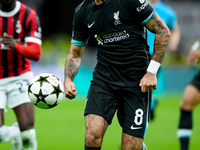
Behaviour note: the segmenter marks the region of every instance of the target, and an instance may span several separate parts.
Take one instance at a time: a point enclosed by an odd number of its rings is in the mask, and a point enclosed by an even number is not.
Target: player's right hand
[[[67,78],[65,81],[64,85],[65,91],[65,97],[70,98],[68,99],[72,99],[76,97],[77,93],[77,92],[75,88],[75,84],[70,80],[72,79]]]
[[[3,33],[3,39],[2,43],[8,48],[12,50],[15,48],[15,42],[13,36],[8,35],[7,33]]]
[[[139,87],[140,86],[141,87],[141,91],[143,92],[147,92],[152,91],[152,90],[157,88],[157,80],[156,75],[150,72],[147,72],[140,81]]]

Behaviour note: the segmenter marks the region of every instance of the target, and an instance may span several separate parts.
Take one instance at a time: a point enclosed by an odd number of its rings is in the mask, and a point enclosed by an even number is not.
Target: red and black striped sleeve
[[[24,42],[27,43],[27,46],[21,44],[16,42],[15,45],[15,50],[20,54],[26,58],[38,61],[41,57],[42,52],[41,51],[41,43],[42,45],[41,38],[41,29],[39,19],[36,13],[33,9],[31,9],[28,7],[26,7],[23,19],[23,23],[24,37]]]
[[[25,42],[28,43],[30,42],[35,43],[41,45],[42,41],[41,43],[41,31],[40,22],[38,17],[35,11],[31,9],[30,8],[30,12],[25,23]]]

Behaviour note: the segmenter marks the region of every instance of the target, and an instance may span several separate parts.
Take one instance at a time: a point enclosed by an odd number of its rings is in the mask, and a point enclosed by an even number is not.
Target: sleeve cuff
[[[85,45],[85,41],[78,41],[73,39],[72,38],[71,43],[77,46],[84,46]]]
[[[144,25],[150,20],[154,12],[154,9],[153,12],[149,15],[150,16],[146,18],[141,24]]]

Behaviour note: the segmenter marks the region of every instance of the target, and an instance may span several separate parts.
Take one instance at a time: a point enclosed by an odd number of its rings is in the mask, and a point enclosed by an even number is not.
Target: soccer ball
[[[28,88],[28,95],[32,103],[36,106],[43,109],[48,109],[54,107],[61,102],[64,96],[64,89],[63,85],[59,79],[54,75],[47,73],[42,73],[44,74],[40,74],[35,77],[34,78],[31,82]]]

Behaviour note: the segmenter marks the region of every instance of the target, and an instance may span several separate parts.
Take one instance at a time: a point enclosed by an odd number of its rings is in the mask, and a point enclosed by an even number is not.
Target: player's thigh
[[[148,126],[149,110],[151,97],[151,93],[145,93],[141,92],[141,88],[139,87],[132,87],[128,88],[120,90],[121,95],[122,97],[119,101],[119,106],[117,114],[118,115],[118,119],[120,124],[123,129],[123,132],[134,137],[143,138],[144,138]]]
[[[198,88],[193,85],[189,84],[186,88],[184,92],[182,101],[181,102],[181,107],[182,109],[190,111],[194,109],[194,108],[200,101],[200,92]]]
[[[124,150],[141,150],[142,148],[143,139],[142,138],[138,138],[127,134],[126,133],[122,133],[122,138],[121,149]]]
[[[21,131],[27,130],[33,128],[34,122],[34,106],[33,104],[29,102],[30,103],[24,103],[14,108],[14,111],[16,115],[19,125]]]
[[[104,118],[108,123],[109,124],[111,124],[112,120],[117,108],[117,101],[115,97],[113,96],[114,94],[114,90],[112,89],[113,87],[106,83],[104,83],[98,84],[94,82],[93,81],[88,92],[87,98],[85,106],[85,110],[84,115],[92,114],[100,116]]]
[[[7,99],[5,91],[1,90],[3,91],[0,90],[0,125],[1,127],[4,123],[4,112],[5,114],[7,110],[6,109],[6,105]]]
[[[30,100],[28,96],[28,87],[30,83],[32,78],[33,78],[33,74],[32,72],[28,72],[19,76],[10,78],[9,79],[7,87],[8,103],[9,108],[13,108],[12,109],[24,103],[30,102]]]

